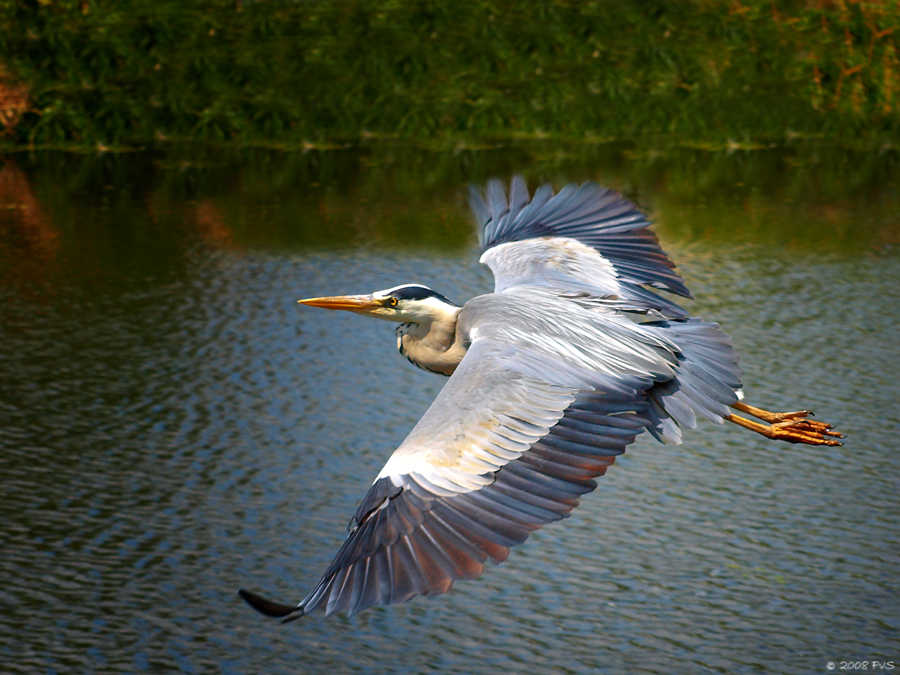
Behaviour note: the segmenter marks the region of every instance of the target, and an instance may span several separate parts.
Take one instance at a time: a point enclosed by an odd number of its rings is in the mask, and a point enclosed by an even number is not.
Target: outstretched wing
[[[447,592],[455,580],[480,576],[487,560],[497,564],[506,558],[510,547],[523,542],[531,531],[567,516],[582,495],[596,487],[595,480],[650,422],[646,392],[656,382],[672,379],[676,358],[665,338],[642,333],[628,321],[572,306],[565,327],[553,321],[555,314],[571,303],[559,299],[514,293],[479,297],[467,304],[460,316],[461,326],[474,340],[465,357],[427,412],[386,464],[357,510],[353,529],[315,589],[298,605],[279,605],[242,590],[242,596],[262,613],[293,618],[316,610],[356,612],[373,605],[403,602],[415,596]]]
[[[679,305],[649,290],[647,286],[690,298],[690,293],[671,262],[662,250],[645,214],[621,195],[592,183],[567,185],[556,195],[550,185],[540,186],[531,199],[523,179],[517,176],[512,179],[508,200],[502,182],[491,181],[484,196],[474,187],[470,188],[470,203],[477,222],[483,262],[491,268],[495,276],[497,293],[523,286],[552,288],[555,292],[618,300],[627,309],[660,311],[668,318],[687,318],[687,313]]]

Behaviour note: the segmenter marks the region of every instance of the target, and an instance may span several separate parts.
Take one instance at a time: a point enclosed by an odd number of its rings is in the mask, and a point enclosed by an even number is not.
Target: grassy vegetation
[[[302,2],[219,0],[0,0],[0,72],[0,86],[25,86],[30,106],[5,133],[6,146],[69,147],[135,147],[176,140],[296,147],[352,142],[384,136],[452,143],[477,139],[541,138],[658,140],[662,137],[716,147],[776,142],[801,136],[879,145],[900,137],[900,0],[865,2],[847,0],[769,1],[561,0],[553,3],[501,0],[307,0]]]

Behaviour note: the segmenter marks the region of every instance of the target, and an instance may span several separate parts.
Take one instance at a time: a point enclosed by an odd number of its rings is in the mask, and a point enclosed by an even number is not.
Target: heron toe
[[[841,443],[828,437],[844,438],[843,434],[834,430],[832,424],[806,419],[812,412],[802,411],[787,413],[772,413],[741,404],[741,409],[749,409],[748,412],[765,421],[778,420],[768,424],[763,424],[734,415],[729,415],[724,419],[774,440],[815,445],[839,446]],[[736,404],[732,407],[738,408],[740,404]]]
[[[828,437],[844,438],[842,434],[834,430],[831,424],[799,418],[801,419],[790,419],[772,424],[768,428],[770,433],[763,434],[775,440],[781,440],[794,443],[800,443],[816,445],[839,446],[843,444]]]

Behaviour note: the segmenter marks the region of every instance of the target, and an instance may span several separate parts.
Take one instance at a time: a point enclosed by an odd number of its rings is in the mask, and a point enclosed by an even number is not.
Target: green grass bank
[[[541,3],[512,0],[327,0],[241,2],[218,0],[0,0],[0,147],[134,148],[170,141],[229,143],[291,148],[385,137],[449,144],[545,137],[573,140],[671,141],[705,147],[750,147],[798,138],[819,138],[862,146],[896,145],[900,129],[900,0],[855,3],[848,0],[768,1],[565,1]]]

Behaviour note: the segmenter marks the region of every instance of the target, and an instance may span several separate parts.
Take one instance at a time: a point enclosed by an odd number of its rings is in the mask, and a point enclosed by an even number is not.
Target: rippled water
[[[827,660],[900,661],[900,348],[900,218],[896,160],[881,158],[871,172],[848,187],[838,160],[835,174],[786,162],[695,154],[645,162],[619,155],[559,159],[549,152],[485,151],[453,155],[408,151],[379,156],[338,152],[305,158],[261,153],[205,163],[149,155],[101,159],[46,155],[8,160],[0,170],[0,545],[0,670],[12,673],[450,673],[756,673],[824,673]],[[444,382],[414,368],[396,354],[391,324],[297,306],[295,299],[328,293],[365,292],[407,281],[424,282],[460,302],[491,287],[489,271],[478,267],[461,185],[514,170],[560,182],[594,176],[627,192],[658,215],[663,239],[696,296],[695,313],[721,322],[741,350],[749,401],[775,409],[810,407],[851,435],[842,449],[776,444],[733,427],[705,424],[678,447],[640,437],[567,521],[544,528],[478,581],[459,583],[449,595],[323,621],[313,616],[286,626],[265,620],[236,597],[240,585],[298,601],[318,578],[342,540],[357,500]]]

